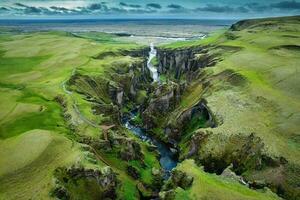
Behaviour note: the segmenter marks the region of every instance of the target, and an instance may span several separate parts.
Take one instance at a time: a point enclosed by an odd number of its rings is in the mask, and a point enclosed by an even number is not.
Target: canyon
[[[0,191],[4,198],[31,198],[33,189],[44,188],[37,198],[80,199],[214,199],[236,200],[241,199],[299,199],[299,144],[297,131],[299,127],[299,92],[297,75],[299,58],[298,49],[299,17],[287,17],[244,21],[236,23],[229,29],[199,40],[183,41],[167,44],[145,46],[120,42],[117,36],[101,35],[97,37],[111,37],[104,42],[96,43],[92,40],[63,33],[47,33],[12,36],[10,41],[1,41],[4,50],[1,59],[3,63],[18,64],[11,59],[17,56],[21,63],[31,62],[27,71],[16,72],[10,67],[11,72],[1,71],[1,89],[11,100],[3,99],[17,120],[6,121],[11,115],[4,116],[1,126],[1,150],[16,158],[14,169],[4,168],[0,172]],[[12,188],[18,179],[30,182],[26,189]],[[43,49],[30,53],[36,57],[26,58],[28,51],[27,43],[32,43],[36,49]],[[12,161],[5,157],[0,166],[7,166]],[[23,44],[21,50],[14,50],[15,43]],[[21,153],[10,147],[14,145],[25,151]],[[43,142],[43,150],[36,140]],[[51,163],[45,168],[44,162]],[[43,44],[38,43],[40,37]],[[29,176],[31,170],[34,174]]]

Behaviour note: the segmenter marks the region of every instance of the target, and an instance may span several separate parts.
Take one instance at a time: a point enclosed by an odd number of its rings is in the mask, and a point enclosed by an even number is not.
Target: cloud
[[[297,2],[293,0],[294,1],[284,1],[277,3],[276,3],[269,5],[273,8],[277,8],[283,10],[296,10],[300,9],[300,2]]]
[[[147,8],[154,9],[160,9],[163,7],[159,4],[155,3],[150,3],[146,5]]]
[[[171,4],[167,6],[169,8],[179,10],[180,9],[184,9],[184,7],[180,5],[176,4]]]
[[[21,3],[16,3],[13,5],[20,7],[28,7],[28,6]]]
[[[0,12],[6,12],[10,11],[8,8],[4,7],[0,7]]]
[[[50,8],[54,10],[66,12],[70,10],[69,9],[62,7],[51,6]]]
[[[121,1],[119,5],[124,7],[135,8],[141,8],[142,6],[141,5],[133,4],[129,4],[122,2]]]
[[[189,9],[188,9],[180,5],[176,4],[171,4],[166,7],[170,9],[171,10],[168,10],[168,13],[176,14],[177,13],[189,13],[193,10]]]
[[[258,3],[247,3],[249,4],[245,4],[245,7],[250,10],[256,12],[262,12],[267,10],[271,8],[265,5],[262,5]]]
[[[198,11],[213,12],[218,13],[233,12],[235,11],[235,9],[231,7],[227,6],[222,6],[210,4],[208,4],[204,7],[202,7],[195,9]]]
[[[87,8],[87,9],[92,10],[101,10],[103,7],[103,5],[99,3],[92,3],[94,4],[90,4]]]
[[[80,5],[77,7],[71,8],[68,6],[63,6],[66,4],[54,4],[50,5],[46,3],[44,7],[38,6],[32,6],[37,4],[32,4],[28,3],[35,0],[31,0],[26,3],[15,3],[8,7],[3,5],[0,9],[0,15],[16,15],[14,16],[33,15],[65,16],[84,15],[97,16],[106,15],[139,14],[139,15],[156,13],[167,14],[189,14],[210,13],[234,14],[238,15],[245,13],[251,13],[255,14],[264,12],[265,13],[278,13],[278,9],[280,9],[282,13],[291,13],[300,10],[300,2],[295,0],[283,0],[280,2],[267,4],[261,3],[247,3],[243,4],[242,1],[239,5],[227,4],[218,4],[208,3],[202,7],[194,8],[184,7],[185,3],[179,4],[170,4],[165,7],[158,3],[133,4],[125,3],[128,1],[122,0],[116,4],[98,1],[90,1],[91,4]]]

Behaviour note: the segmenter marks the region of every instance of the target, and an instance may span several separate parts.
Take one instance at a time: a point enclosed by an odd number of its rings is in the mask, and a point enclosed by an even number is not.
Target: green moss
[[[185,192],[177,190],[178,196],[186,196],[188,195],[190,199],[204,199],[227,200],[241,200],[239,199],[248,200],[255,200],[255,199],[259,200],[261,199],[270,200],[281,199],[269,191],[258,191],[252,190],[236,182],[223,179],[223,178],[213,174],[205,173],[201,168],[197,167],[193,160],[186,160],[176,168],[186,173],[194,178],[193,184],[191,188],[190,188]]]
[[[147,91],[143,90],[139,90],[137,94],[137,100],[136,100],[139,105],[142,105],[140,104],[144,103],[148,96],[147,95]]]
[[[136,115],[133,119],[133,123],[138,126],[141,126],[143,123],[141,116],[141,115],[139,112],[138,115]]]
[[[136,187],[136,183],[133,181],[126,179],[125,178],[122,182],[122,186],[118,193],[118,198],[121,200],[121,199],[128,200],[135,200],[139,199],[139,195],[138,195]]]
[[[26,102],[34,103],[45,106],[38,112],[36,112],[22,115],[14,120],[13,121],[9,121],[1,125],[0,130],[0,138],[4,139],[15,136],[27,131],[36,129],[53,130],[60,132],[68,132],[65,126],[63,118],[61,114],[61,110],[60,106],[56,103],[52,101],[48,101],[32,93],[28,94],[28,93],[22,97],[21,97],[19,101]]]
[[[1,57],[0,62],[0,74],[3,78],[4,77],[12,74],[29,72],[32,70],[48,58],[50,57],[48,56],[39,56],[35,57]]]
[[[166,83],[168,78],[167,77],[165,74],[162,74],[159,76],[161,83]]]
[[[151,60],[151,64],[154,66],[157,66],[158,65],[158,61],[156,57],[155,57]]]

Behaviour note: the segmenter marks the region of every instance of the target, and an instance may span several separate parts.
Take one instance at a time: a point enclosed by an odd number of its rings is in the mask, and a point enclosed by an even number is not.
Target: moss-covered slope
[[[199,165],[204,165],[207,171],[219,173],[232,163],[236,172],[242,175],[250,182],[262,182],[280,195],[288,199],[299,199],[299,172],[300,168],[299,157],[300,103],[299,55],[300,37],[299,17],[288,17],[284,18],[277,18],[242,21],[234,25],[229,30],[202,41],[196,42],[175,43],[162,47],[162,51],[181,51],[185,48],[193,49],[198,46],[209,49],[210,53],[214,52],[219,61],[212,67],[197,70],[198,75],[189,84],[186,94],[181,96],[181,103],[179,107],[170,113],[167,118],[172,120],[176,119],[179,113],[183,113],[192,106],[185,102],[192,102],[188,99],[205,99],[206,103],[216,122],[216,127],[198,130],[182,135],[179,143],[183,159],[187,157],[193,157]],[[160,127],[167,127],[168,122]]]

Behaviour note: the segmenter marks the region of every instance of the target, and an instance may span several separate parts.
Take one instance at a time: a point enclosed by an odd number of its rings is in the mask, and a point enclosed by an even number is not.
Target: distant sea
[[[211,19],[207,20],[201,19],[202,20],[194,19],[22,19],[3,20],[3,18],[0,22],[0,27],[24,32],[45,31],[64,31],[76,33],[83,32],[102,32],[118,34],[120,36],[124,36],[124,39],[131,41],[146,42],[152,41],[157,43],[166,42],[170,42],[178,40],[188,40],[202,38],[211,32],[219,29],[226,28],[237,21],[231,20],[215,20]]]

